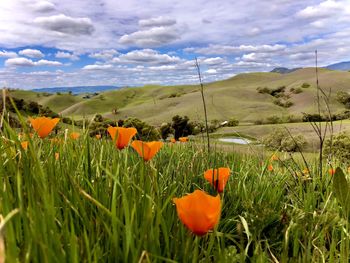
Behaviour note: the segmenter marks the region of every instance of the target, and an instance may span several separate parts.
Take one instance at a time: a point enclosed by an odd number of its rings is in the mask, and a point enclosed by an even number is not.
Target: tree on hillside
[[[191,135],[193,132],[193,126],[190,122],[189,124],[189,118],[186,116],[182,117],[178,115],[177,115],[172,118],[172,124],[171,126],[174,130],[174,136],[177,141],[179,137],[181,137]]]

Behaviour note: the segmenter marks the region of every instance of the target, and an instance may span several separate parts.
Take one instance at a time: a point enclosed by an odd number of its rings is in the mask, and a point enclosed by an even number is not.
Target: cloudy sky
[[[212,1],[204,0],[129,0],[125,1],[103,0],[0,0],[0,86],[5,86],[24,89],[59,86],[96,85],[136,86],[146,84],[181,84],[198,82],[193,59],[198,56],[205,81],[212,81],[227,78],[241,72],[268,71],[278,66],[293,67],[313,66],[315,48],[319,53],[319,63],[323,65],[350,60],[350,0],[247,0],[243,1],[229,0]]]

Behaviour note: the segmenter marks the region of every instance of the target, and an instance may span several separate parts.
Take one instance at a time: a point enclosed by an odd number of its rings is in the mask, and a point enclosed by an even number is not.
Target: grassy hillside
[[[270,73],[253,73],[241,74],[226,80],[205,84],[205,95],[208,109],[209,119],[225,120],[233,117],[237,118],[242,122],[251,122],[274,115],[285,116],[290,114],[299,115],[303,112],[312,112],[315,108],[315,68],[305,68],[288,74]],[[156,86],[152,85],[139,88],[127,88],[119,90],[103,92],[98,95],[84,100],[83,95],[75,96],[66,94],[60,95],[55,94],[47,97],[28,91],[13,91],[14,96],[32,100],[49,107],[65,116],[87,116],[99,113],[113,119],[118,119],[128,117],[137,117],[153,124],[159,124],[165,121],[169,121],[175,114],[187,115],[194,120],[203,120],[203,114],[201,98],[198,85],[178,86]],[[333,71],[320,68],[319,77],[321,87],[326,90],[332,89],[333,96],[340,90],[348,90],[350,86],[350,72]],[[266,94],[261,94],[256,91],[258,87],[276,88],[282,86],[286,86],[286,94],[290,95],[290,100],[294,105],[288,109],[273,104],[273,96]],[[311,88],[303,89],[301,94],[290,94],[290,88],[298,88],[305,82],[310,84]],[[344,106],[333,99],[331,107],[334,113],[344,110]],[[119,114],[112,114],[113,109],[117,109]]]

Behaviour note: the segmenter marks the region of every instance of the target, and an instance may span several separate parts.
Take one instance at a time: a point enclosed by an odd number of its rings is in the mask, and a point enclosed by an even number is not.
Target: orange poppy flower
[[[22,142],[21,143],[21,147],[25,150],[27,150],[28,146],[28,141],[24,141]]]
[[[110,126],[109,126],[107,130],[111,137],[113,141],[115,141],[116,146],[118,149],[122,149],[126,147],[129,143],[132,137],[136,135],[137,131],[135,128],[114,127]]]
[[[270,164],[269,164],[267,168],[269,170],[267,171],[271,171],[270,172],[274,170],[273,166]]]
[[[58,123],[60,119],[58,118],[50,119],[52,118],[44,117],[40,117],[33,119],[34,118],[29,118],[30,121],[33,128],[37,133],[40,138],[44,138],[48,136],[49,134],[57,124]]]
[[[170,141],[172,143],[176,143],[176,139],[175,138],[171,138]]]
[[[277,156],[274,154],[273,154],[270,159],[270,161],[275,161],[279,160],[278,156]]]
[[[158,141],[146,142],[136,140],[134,141],[133,141],[131,145],[142,158],[146,161],[148,161],[154,157],[156,153],[160,150],[163,145],[163,143]]]
[[[228,180],[230,175],[230,170],[229,168],[221,167],[217,169],[210,169],[204,172],[204,177],[219,193],[223,192],[223,191]]]
[[[188,137],[180,137],[179,140],[181,142],[188,142],[189,138],[188,140]]]
[[[330,168],[329,171],[329,173],[332,177],[335,173],[335,169]]]
[[[192,194],[188,194],[188,195],[181,198],[174,198],[173,201],[175,203],[178,215],[183,224],[191,231],[195,234],[200,236],[205,235],[208,231],[213,229],[217,225],[219,221],[221,209],[221,205],[220,196],[218,195],[215,197],[211,196],[200,190],[195,190]]]
[[[74,140],[78,139],[80,137],[80,133],[74,132],[73,131],[70,135],[70,138]]]
[[[101,138],[101,134],[97,134],[95,135],[96,139],[100,139]]]
[[[55,159],[58,160],[60,156],[59,152],[55,152]]]

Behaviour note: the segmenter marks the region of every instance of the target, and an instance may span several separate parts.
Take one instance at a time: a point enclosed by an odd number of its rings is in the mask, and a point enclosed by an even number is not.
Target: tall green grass
[[[215,152],[208,156],[201,145],[189,143],[164,146],[154,159],[146,163],[130,148],[117,150],[110,139],[96,140],[85,135],[76,140],[69,140],[56,144],[35,137],[31,139],[28,150],[22,149],[15,131],[5,126],[0,144],[0,178],[1,182],[0,199],[0,213],[4,218],[9,215],[0,225],[1,233],[5,243],[6,262],[245,262],[347,262],[350,256],[349,247],[349,222],[343,218],[341,209],[332,192],[332,176],[318,178],[315,171],[310,171],[311,179],[302,176],[296,177],[290,171],[299,171],[292,162],[285,161],[286,166],[275,162],[272,173],[267,170],[268,161],[254,156]],[[232,174],[222,196],[222,212],[220,222],[216,229],[203,237],[195,237],[179,221],[172,198],[179,197],[198,189],[202,189],[211,194],[216,195],[209,183],[204,180],[203,171],[215,167],[225,166],[231,168]],[[309,165],[317,169],[317,160]],[[55,152],[59,153],[59,160],[55,159]]]

